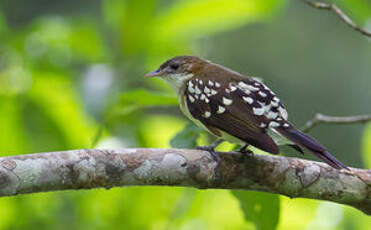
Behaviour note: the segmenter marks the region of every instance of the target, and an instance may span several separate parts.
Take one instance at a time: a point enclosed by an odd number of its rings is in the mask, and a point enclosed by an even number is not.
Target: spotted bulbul
[[[182,112],[191,120],[221,140],[243,143],[247,146],[251,145],[271,154],[279,154],[278,140],[284,140],[300,152],[302,147],[307,149],[320,159],[336,169],[348,168],[328,152],[325,147],[311,137],[295,128],[293,124],[288,121],[288,115],[287,111],[276,94],[260,81],[252,77],[246,76],[225,67],[194,56],[177,56],[165,62],[156,70],[147,74],[147,78],[157,76],[168,82],[177,94]],[[213,145],[209,150],[215,154]]]

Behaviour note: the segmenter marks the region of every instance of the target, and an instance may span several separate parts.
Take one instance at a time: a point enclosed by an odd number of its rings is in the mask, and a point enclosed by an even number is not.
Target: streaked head
[[[165,62],[156,70],[149,73],[144,76],[149,77],[160,77],[170,84],[173,88],[177,91],[183,86],[185,82],[194,76],[202,67],[204,63],[208,62],[198,57],[192,56],[177,56]]]

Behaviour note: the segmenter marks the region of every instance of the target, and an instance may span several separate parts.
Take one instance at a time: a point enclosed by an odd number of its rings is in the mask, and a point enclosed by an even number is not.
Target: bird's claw
[[[220,157],[219,156],[215,150],[215,146],[211,145],[212,146],[196,146],[195,148],[199,150],[201,150],[209,152],[214,159],[214,160],[218,162],[220,161]]]
[[[249,155],[247,156],[252,156],[254,155],[253,151],[252,151],[249,149],[246,148],[250,145],[245,144],[247,145],[245,145],[238,150],[239,153]]]

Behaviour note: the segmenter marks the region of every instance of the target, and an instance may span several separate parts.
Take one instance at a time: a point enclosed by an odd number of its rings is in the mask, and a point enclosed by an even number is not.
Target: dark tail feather
[[[290,127],[286,128],[276,128],[276,129],[279,133],[295,143],[296,144],[305,148],[312,152],[313,154],[334,168],[338,169],[342,169],[343,168],[349,170],[345,165],[338,160],[327,151],[325,147],[324,147],[314,139],[296,129],[294,126],[290,125]]]

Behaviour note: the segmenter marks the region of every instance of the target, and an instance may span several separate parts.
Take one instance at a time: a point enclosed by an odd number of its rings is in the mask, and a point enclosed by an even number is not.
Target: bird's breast
[[[180,108],[184,115],[189,119],[195,123],[200,127],[207,129],[201,122],[193,117],[190,112],[187,106],[186,98],[184,93],[181,93],[179,97],[178,97]]]

